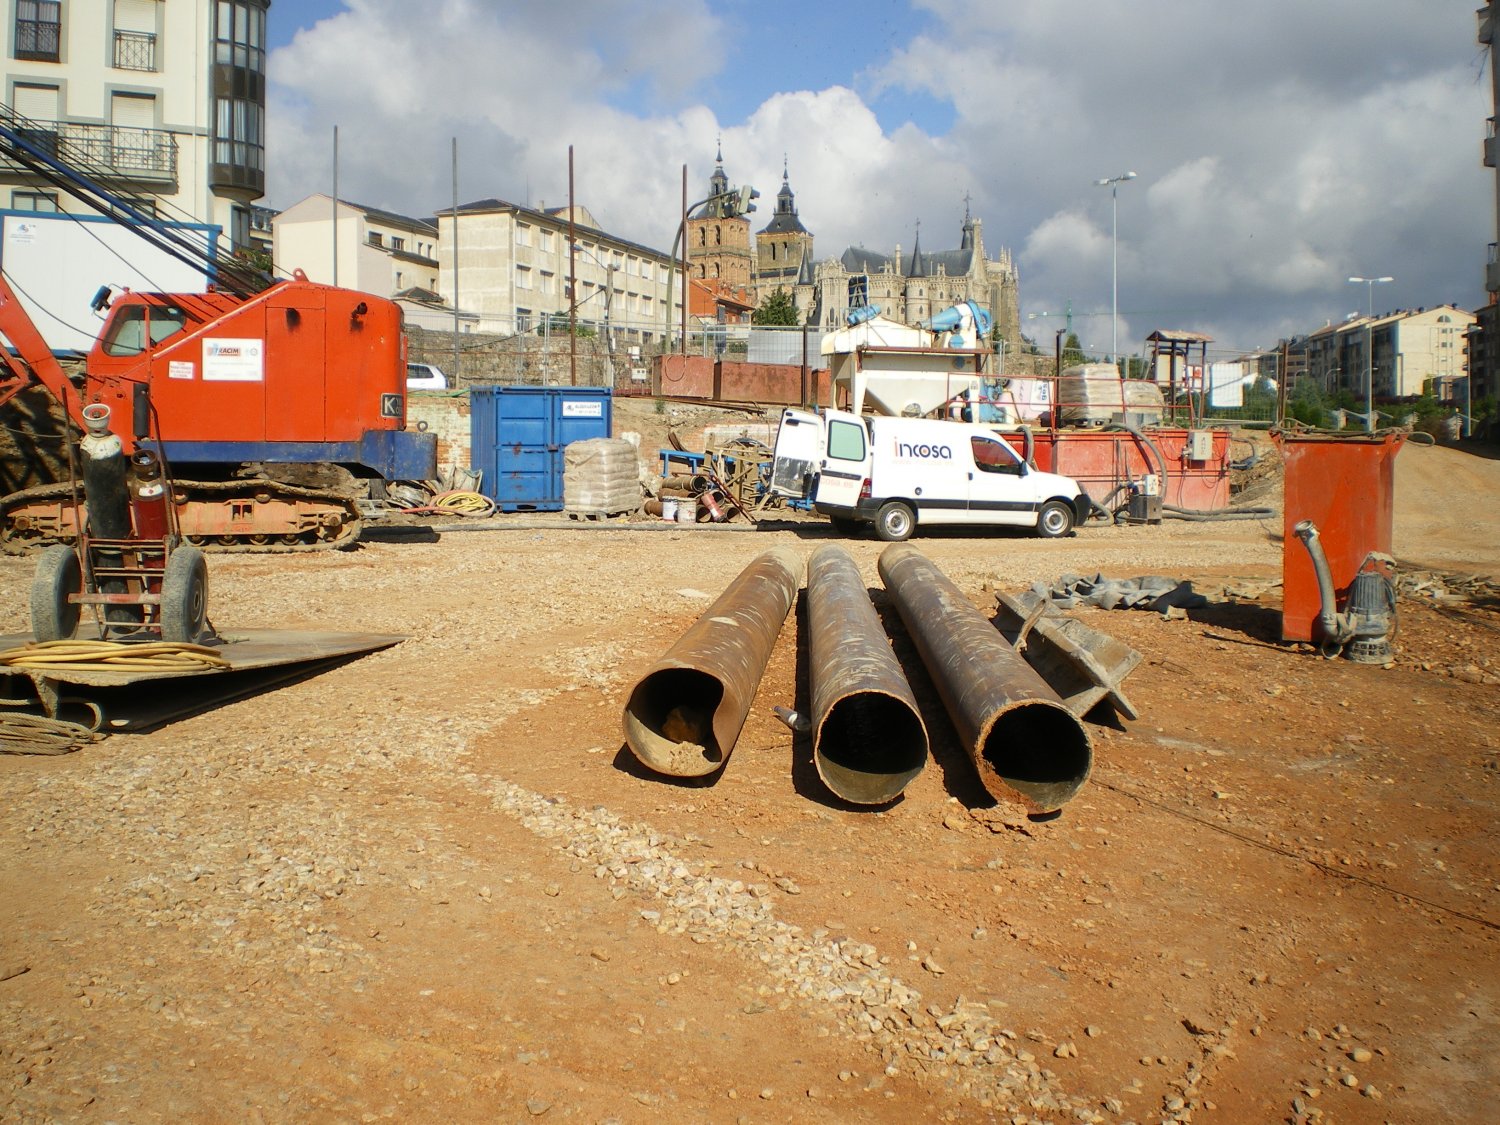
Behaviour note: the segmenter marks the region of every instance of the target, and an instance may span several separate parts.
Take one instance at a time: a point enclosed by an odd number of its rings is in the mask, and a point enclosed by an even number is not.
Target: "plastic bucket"
[[[678,500],[676,511],[676,519],[679,524],[696,524],[698,506],[696,498],[690,497]]]
[[[671,522],[676,522],[678,517],[678,507],[679,501],[675,498],[664,498],[661,499],[662,513],[662,519]]]

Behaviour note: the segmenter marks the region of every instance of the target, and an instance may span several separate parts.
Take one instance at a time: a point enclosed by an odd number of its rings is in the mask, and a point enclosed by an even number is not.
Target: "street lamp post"
[[[615,268],[612,252],[608,261],[604,261],[585,247],[575,242],[571,246],[572,250],[585,254],[598,266],[604,269],[606,273],[604,325],[607,352],[613,355],[612,326],[612,298]],[[575,293],[574,298],[575,306],[583,302],[578,301]]]
[[[1366,397],[1365,429],[1367,433],[1373,433],[1375,416],[1373,404],[1373,284],[1394,282],[1394,278],[1390,276],[1369,278],[1350,276],[1347,283],[1356,284],[1362,283],[1367,285]]]
[[[1095,186],[1110,186],[1112,201],[1112,336],[1111,361],[1117,363],[1118,351],[1118,213],[1117,204],[1119,184],[1138,177],[1134,171],[1128,171],[1118,176],[1095,180]]]

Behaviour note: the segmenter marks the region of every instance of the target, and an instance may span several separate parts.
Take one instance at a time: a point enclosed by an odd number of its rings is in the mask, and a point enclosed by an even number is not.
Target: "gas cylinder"
[[[129,485],[131,519],[136,539],[163,540],[169,532],[166,489],[159,457],[152,449],[139,448],[131,455]]]

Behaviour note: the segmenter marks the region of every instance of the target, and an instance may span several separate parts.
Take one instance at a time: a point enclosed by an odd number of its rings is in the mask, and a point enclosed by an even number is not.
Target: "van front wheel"
[[[895,500],[884,505],[878,510],[874,522],[877,537],[884,542],[901,542],[909,539],[915,529],[915,514],[907,504]]]
[[[1058,538],[1068,535],[1073,528],[1074,518],[1072,509],[1066,504],[1059,501],[1049,501],[1040,508],[1036,530],[1039,536],[1046,538]]]

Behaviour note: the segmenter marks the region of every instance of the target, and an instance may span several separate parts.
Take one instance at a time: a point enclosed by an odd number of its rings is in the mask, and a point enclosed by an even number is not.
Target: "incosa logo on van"
[[[896,454],[898,458],[905,458],[939,460],[951,460],[953,455],[950,447],[946,445],[939,445],[896,441]]]

